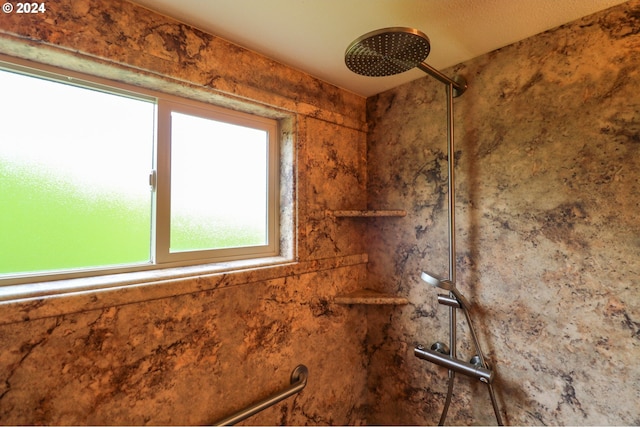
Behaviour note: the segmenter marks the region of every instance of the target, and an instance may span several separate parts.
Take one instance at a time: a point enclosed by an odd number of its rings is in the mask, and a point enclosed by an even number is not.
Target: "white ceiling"
[[[431,42],[431,53],[425,62],[437,69],[443,69],[555,27],[626,1],[622,0],[179,0],[133,0],[134,2],[301,70],[328,82],[364,96],[369,96],[426,75],[417,69],[389,77],[366,77],[357,75],[348,70],[344,64],[344,53],[348,45],[359,36],[376,29],[395,26],[416,28],[427,34]]]

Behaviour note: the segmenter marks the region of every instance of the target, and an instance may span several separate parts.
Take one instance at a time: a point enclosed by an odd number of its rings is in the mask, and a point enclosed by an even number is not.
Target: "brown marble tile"
[[[304,391],[251,421],[269,424],[285,423],[352,424],[361,422],[365,378],[363,342],[367,330],[361,312],[330,304],[339,283],[352,281],[362,267],[328,271],[231,287],[213,292],[204,292],[7,325],[0,326],[0,364],[3,368],[0,416],[3,424],[128,424],[197,425],[211,423],[288,385],[291,372],[298,363],[305,364],[311,373]]]
[[[635,362],[640,355],[639,278],[640,271],[639,216],[640,79],[637,70],[640,63],[639,2],[635,0],[498,50],[447,70],[447,75],[462,74],[469,80],[469,90],[455,101],[457,250],[458,286],[471,301],[480,339],[497,370],[496,390],[508,424],[612,425],[640,423],[640,410],[629,401],[640,391],[640,373]],[[411,303],[389,321],[369,312],[369,343],[389,349],[372,354],[369,386],[376,411],[368,422],[386,424],[437,424],[446,391],[446,370],[412,356],[412,346],[448,340],[448,310],[436,303],[437,292],[419,279],[422,269],[447,277],[447,186],[446,125],[444,87],[427,77],[368,99],[369,142],[368,151],[369,202],[408,210],[404,221],[372,223],[369,236],[369,274],[387,288],[407,297]],[[485,386],[459,375],[447,423],[493,425],[495,421]],[[465,359],[474,355],[463,320],[459,322],[460,353]]]
[[[32,297],[0,304],[0,424],[207,424],[286,386],[292,369],[301,362],[310,369],[309,383],[303,392],[248,420],[246,424],[277,425],[436,424],[446,392],[446,371],[413,357],[413,346],[447,338],[447,311],[436,303],[437,292],[420,281],[419,271],[447,272],[444,88],[428,77],[384,93],[368,101],[226,41],[122,1],[68,0],[48,3],[47,17],[0,14],[0,49],[2,53],[229,106],[274,115],[286,122],[283,179],[284,221],[289,225],[288,264],[247,268],[237,272],[192,272],[185,277],[125,282],[101,293],[69,291],[67,295]],[[508,424],[639,424],[640,416],[633,399],[639,391],[638,254],[638,137],[640,133],[638,0],[632,1],[483,56],[445,71],[465,75],[471,88],[455,101],[459,287],[471,301],[480,339],[497,371],[496,390]],[[449,424],[494,424],[493,415],[484,385],[458,376]],[[370,307],[334,305],[335,296],[367,287],[407,298],[409,305]],[[372,209],[406,210],[402,218],[334,218],[327,211]],[[473,352],[461,321],[459,353],[467,358]]]
[[[365,282],[367,257],[361,238],[365,224],[345,222],[338,224],[324,215],[327,209],[366,208],[366,112],[364,99],[226,41],[123,1],[76,0],[49,2],[46,16],[0,15],[0,53],[278,118],[282,124],[281,194],[284,260],[271,260],[259,265],[224,265],[217,267],[194,267],[176,272],[161,271],[77,283],[65,283],[65,292],[52,292],[45,286],[21,286],[19,298],[2,291],[0,309],[0,424],[98,425],[192,425],[212,423],[288,385],[291,372],[299,363],[309,367],[308,386],[300,393],[244,422],[268,425],[339,424],[365,424],[367,356],[363,349],[367,330],[363,308],[334,305],[334,295],[356,290]],[[108,289],[93,290],[107,279]]]

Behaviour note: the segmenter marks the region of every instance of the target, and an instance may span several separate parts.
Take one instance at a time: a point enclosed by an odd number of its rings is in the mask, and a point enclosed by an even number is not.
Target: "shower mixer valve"
[[[449,356],[448,347],[444,353],[446,346],[441,343],[435,343],[430,351],[419,345],[414,350],[414,355],[419,358],[428,361],[446,368],[477,379],[484,383],[489,384],[493,381],[493,371],[485,368],[478,364],[468,363],[459,359]]]

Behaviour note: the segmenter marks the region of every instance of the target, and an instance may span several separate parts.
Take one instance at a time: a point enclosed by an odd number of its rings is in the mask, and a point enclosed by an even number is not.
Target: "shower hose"
[[[479,364],[486,369],[490,369],[487,363],[483,353],[468,310],[464,304],[460,304],[469,328],[476,350],[477,355],[479,359]],[[443,426],[445,423],[452,396],[455,377],[455,371],[450,369],[448,372],[448,387],[445,402],[439,423],[439,426]],[[490,397],[498,426],[504,426],[493,387],[490,381],[487,384]],[[455,341],[455,312],[455,308],[451,307],[451,325],[452,329],[451,334],[454,338],[452,341]]]

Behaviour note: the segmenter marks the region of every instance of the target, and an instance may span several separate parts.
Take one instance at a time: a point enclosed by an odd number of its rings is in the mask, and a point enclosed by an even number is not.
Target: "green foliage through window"
[[[217,108],[212,114],[206,105],[181,108],[181,104],[159,103],[157,97],[104,87],[98,84],[61,81],[48,76],[26,74],[23,69],[10,67],[0,70],[0,250],[0,278],[35,273],[75,271],[119,266],[148,265],[193,259],[200,263],[226,249],[254,248],[239,257],[274,252],[273,201],[273,147],[275,122],[260,118],[254,124],[250,115],[220,114]],[[150,175],[156,169],[158,186],[151,185]],[[159,114],[164,105],[179,111]],[[160,122],[163,118],[171,121],[169,126]],[[165,166],[154,164],[160,158]]]

